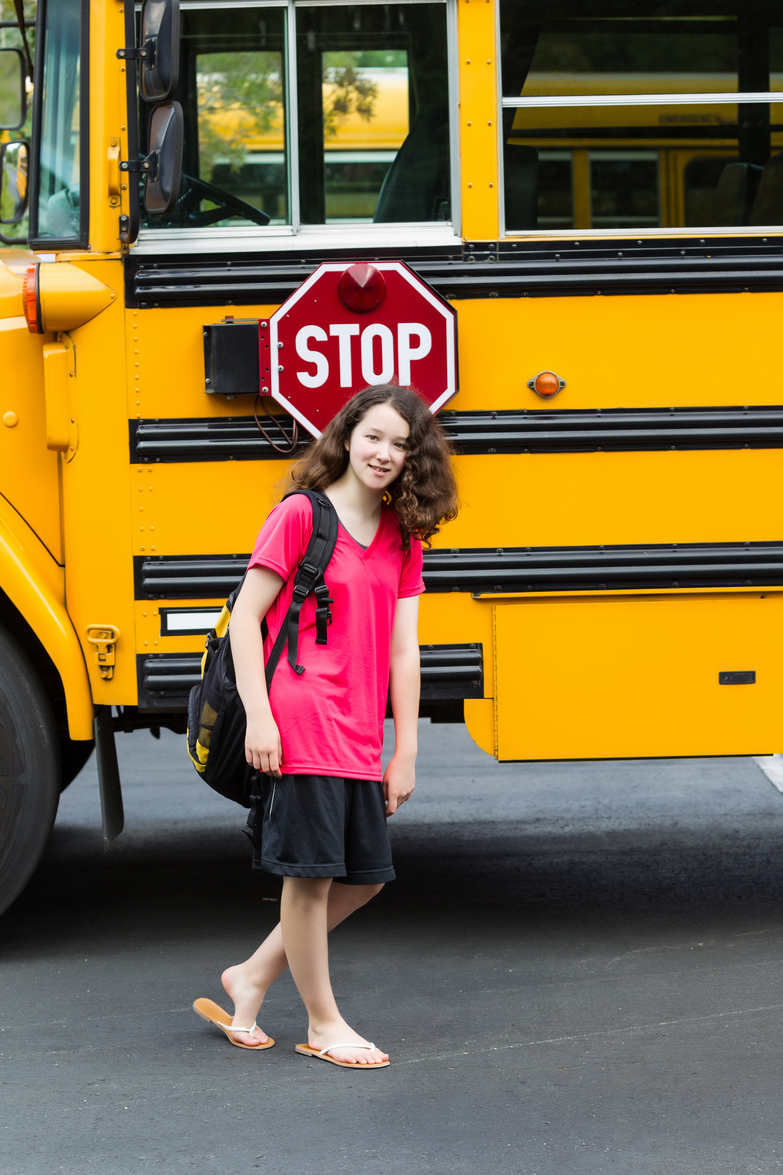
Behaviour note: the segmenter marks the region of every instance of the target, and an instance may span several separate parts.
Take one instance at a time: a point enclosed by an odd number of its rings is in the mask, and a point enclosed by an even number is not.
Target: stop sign
[[[261,394],[269,394],[316,437],[350,397],[366,386],[394,382],[417,389],[434,414],[457,392],[456,312],[402,262],[378,262],[371,264],[323,263],[270,318],[259,323]]]

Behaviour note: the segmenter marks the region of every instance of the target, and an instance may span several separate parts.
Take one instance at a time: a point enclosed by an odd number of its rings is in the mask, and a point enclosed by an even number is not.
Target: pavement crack
[[[719,1012],[646,1024],[626,1026],[551,1038],[544,1038],[476,1048],[470,1048],[449,1053],[412,1058],[396,1063],[399,1065],[412,1064],[449,1059],[456,1057],[504,1051],[550,1044],[571,1043],[586,1040],[637,1033],[651,1032],[691,1023],[702,1023],[710,1020],[734,1018],[774,1011],[783,1010],[783,1003],[767,1006]]]

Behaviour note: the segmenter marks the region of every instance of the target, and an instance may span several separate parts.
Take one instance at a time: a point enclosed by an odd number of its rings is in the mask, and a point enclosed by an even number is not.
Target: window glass
[[[298,131],[301,220],[308,224],[450,220],[448,70],[445,4],[414,4],[297,6]]]
[[[622,229],[770,226],[783,223],[783,104],[750,101],[735,103],[715,101],[710,95],[783,91],[783,5],[777,0],[740,4],[738,0],[667,0],[658,3],[635,0],[606,0],[586,5],[580,0],[501,0],[502,79],[504,99],[524,99],[525,105],[503,109],[506,226],[512,231],[531,229]],[[578,105],[545,105],[551,97],[574,99]],[[691,95],[690,101],[663,101],[665,95]],[[650,102],[635,102],[635,95],[652,95]]]
[[[42,112],[41,118],[39,183],[36,236],[40,238],[63,239],[80,238],[80,112],[80,0],[59,0],[47,4],[45,25]]]
[[[145,223],[150,228],[260,225],[290,223],[290,213],[285,120],[285,9],[257,7],[226,8],[186,9],[181,12],[181,53],[179,86],[175,97],[183,106],[185,128],[182,183],[176,209],[167,217],[150,217]],[[142,103],[140,129],[143,141],[149,113]]]
[[[748,2],[712,0],[615,0],[611,3],[586,3],[582,0],[501,0],[501,36],[504,97],[518,96],[662,93],[758,92],[780,87],[770,85],[770,69],[779,73],[781,63],[780,40],[783,10],[779,0],[752,0]]]
[[[783,224],[783,104],[727,104],[608,107],[522,108],[509,112],[515,117],[505,143],[506,224],[509,230],[554,229],[620,229],[770,226]]]
[[[346,221],[372,221],[384,180],[409,130],[409,75],[406,50],[372,51],[365,52],[327,52],[322,54],[323,74],[322,99],[323,103],[325,219],[327,223]]]

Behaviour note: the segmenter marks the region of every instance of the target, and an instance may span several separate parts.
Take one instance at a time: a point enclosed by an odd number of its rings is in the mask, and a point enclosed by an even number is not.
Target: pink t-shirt
[[[328,644],[315,644],[315,597],[308,597],[300,613],[298,661],[306,670],[298,676],[289,664],[286,644],[271,683],[270,705],[281,735],[284,774],[324,775],[381,781],[380,758],[389,679],[391,637],[397,600],[424,592],[421,543],[413,538],[409,550],[403,550],[398,521],[393,511],[384,505],[377,533],[367,551],[339,524],[335,549],[324,577],[330,591],[333,622],[328,628]],[[272,508],[258,537],[248,567],[269,567],[286,581],[266,616],[269,632],[264,652],[267,659],[292,598],[294,576],[312,535],[312,506],[304,495],[295,495]]]

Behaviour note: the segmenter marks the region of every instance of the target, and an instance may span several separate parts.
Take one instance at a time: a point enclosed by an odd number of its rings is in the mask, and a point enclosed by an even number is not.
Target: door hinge
[[[100,668],[101,677],[107,680],[112,679],[116,662],[115,648],[120,636],[120,630],[114,625],[108,624],[104,625],[88,625],[86,632],[88,642],[97,646],[95,657],[95,662]]]

